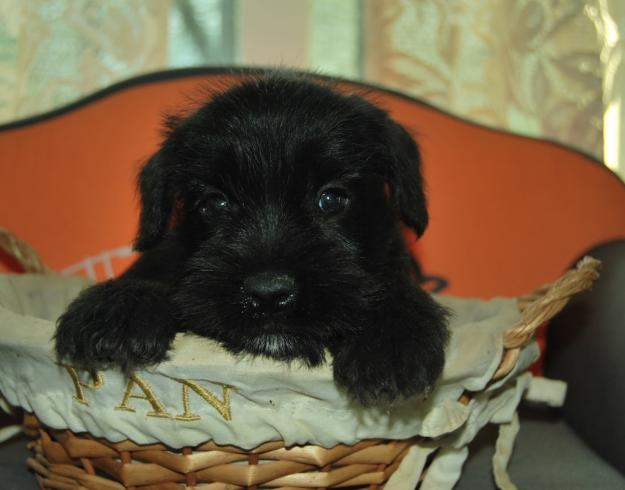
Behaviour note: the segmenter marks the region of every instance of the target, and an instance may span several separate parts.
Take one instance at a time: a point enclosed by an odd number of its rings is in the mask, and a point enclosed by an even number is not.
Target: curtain
[[[176,67],[232,63],[234,58],[232,36],[232,3],[225,0],[1,0],[0,5],[0,121],[6,122],[54,109],[111,84],[142,73]]]
[[[587,13],[586,3],[582,1],[476,0],[373,0],[367,2],[366,75],[368,79],[404,90],[463,117],[491,126],[571,144],[597,157],[602,157],[602,74],[600,57],[601,47],[594,23]]]

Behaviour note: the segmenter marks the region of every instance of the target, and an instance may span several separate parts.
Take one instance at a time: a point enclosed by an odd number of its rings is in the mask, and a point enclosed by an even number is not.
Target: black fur
[[[410,257],[400,230],[400,220],[422,235],[428,223],[418,149],[409,134],[380,109],[359,96],[341,94],[325,83],[284,75],[269,75],[249,80],[212,98],[189,116],[175,120],[158,152],[147,162],[139,177],[142,206],[136,248],[143,253],[134,265],[119,278],[93,286],[81,294],[59,320],[55,343],[58,358],[84,368],[120,367],[125,372],[164,360],[176,332],[187,331],[218,340],[230,352],[270,357],[284,361],[301,360],[310,366],[320,365],[331,352],[335,381],[360,403],[371,404],[428,392],[442,371],[447,333],[445,311],[417,285]]]

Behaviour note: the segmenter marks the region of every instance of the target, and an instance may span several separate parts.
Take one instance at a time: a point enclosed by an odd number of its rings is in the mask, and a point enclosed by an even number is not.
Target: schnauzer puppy
[[[445,311],[419,286],[400,226],[402,222],[421,236],[428,222],[418,150],[411,136],[382,110],[359,96],[341,93],[327,83],[290,75],[271,74],[249,79],[217,95],[190,115],[171,119],[162,146],[140,171],[139,186],[142,203],[136,249],[143,253],[124,275],[86,289],[59,319],[56,337],[57,358],[86,369],[117,367],[126,372],[165,360],[176,332],[190,332],[216,340],[229,352],[318,365],[331,353],[335,382],[365,406],[425,393],[433,386],[443,367],[447,331]]]

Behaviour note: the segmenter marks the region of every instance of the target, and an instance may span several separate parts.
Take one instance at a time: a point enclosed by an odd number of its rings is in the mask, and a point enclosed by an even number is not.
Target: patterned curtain
[[[8,121],[47,111],[63,105],[111,84],[138,74],[174,67],[231,63],[233,59],[232,26],[232,4],[227,0],[0,0],[0,121]]]
[[[368,79],[406,91],[463,117],[488,125],[571,144],[599,158],[603,152],[602,127],[603,122],[601,44],[593,20],[588,14],[587,2],[568,0],[561,1],[509,0],[369,0],[366,5],[366,75]]]

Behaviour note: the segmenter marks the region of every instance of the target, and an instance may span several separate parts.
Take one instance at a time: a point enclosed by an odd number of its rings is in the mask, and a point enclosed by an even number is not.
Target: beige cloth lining
[[[327,447],[375,438],[403,439],[418,436],[436,439],[412,448],[385,488],[392,489],[414,488],[428,456],[439,447],[421,486],[425,489],[453,488],[468,454],[467,445],[487,422],[502,424],[493,466],[499,488],[513,488],[505,471],[516,433],[514,427],[516,408],[524,392],[533,385],[529,374],[518,375],[536,359],[539,351],[533,342],[521,349],[516,368],[500,380],[490,382],[503,356],[503,332],[521,319],[515,299],[500,298],[487,301],[440,297],[439,301],[453,311],[446,366],[438,386],[428,398],[401,401],[384,410],[365,410],[355,405],[334,385],[330,366],[310,370],[265,359],[235,358],[208,339],[179,334],[171,361],[137,374],[141,383],[130,383],[114,370],[100,373],[102,382],[95,382],[85,373],[77,372],[74,380],[68,368],[56,364],[51,353],[54,321],[87,281],[50,275],[0,275],[0,391],[10,404],[35,412],[43,423],[54,428],[66,428],[115,441],[129,439],[143,445],[159,441],[173,447],[193,446],[209,440],[250,449],[269,440],[284,440],[286,445],[311,443]],[[557,404],[562,399],[561,386],[540,382],[531,393]],[[475,392],[467,405],[457,401],[465,391]],[[193,386],[203,389],[206,396],[200,396]]]

